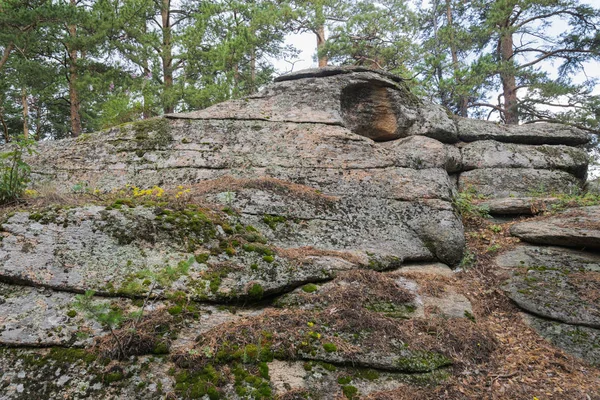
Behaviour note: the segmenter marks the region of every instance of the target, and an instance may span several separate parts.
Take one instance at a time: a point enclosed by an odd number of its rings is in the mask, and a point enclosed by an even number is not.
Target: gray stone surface
[[[0,345],[11,346],[28,346],[37,347],[60,346],[82,346],[90,344],[90,339],[96,336],[107,334],[98,323],[88,319],[80,312],[75,311],[73,307],[75,295],[71,293],[58,292],[47,289],[4,284],[0,282]]]
[[[600,366],[600,330],[582,326],[577,326],[539,318],[528,314],[525,318],[528,323],[536,332],[556,346],[564,350],[565,352],[583,360],[587,363],[593,366]]]
[[[600,206],[590,206],[571,209],[561,212],[554,216],[543,220],[529,221],[516,224],[512,226],[510,230],[511,234],[518,237],[522,240],[530,243],[571,247],[575,247],[583,249],[600,249]]]
[[[524,168],[486,168],[477,169],[461,173],[459,179],[459,191],[473,190],[478,194],[492,198],[527,197],[539,194],[545,196],[563,193],[575,193],[581,189],[583,182],[567,172],[556,170],[540,170]]]
[[[561,201],[557,198],[529,197],[510,197],[506,198],[501,198],[481,200],[475,202],[477,206],[482,207],[487,210],[493,215],[535,215],[550,210],[553,206]]]
[[[524,309],[536,315],[567,323],[595,328],[600,328],[600,255],[596,253],[577,252],[572,250],[553,247],[521,246],[499,256],[496,260],[497,266],[514,269],[510,278],[504,287],[509,297]]]
[[[313,73],[309,71],[296,76],[306,78],[281,80],[267,87],[257,94],[241,100],[230,101],[213,106],[204,110],[181,114],[169,114],[168,118],[191,119],[228,119],[261,120],[279,122],[317,123],[344,126],[359,135],[378,141],[392,140],[413,135],[423,135],[447,142],[457,142],[456,127],[443,108],[430,104],[425,104],[413,95],[403,81],[384,73],[360,68],[354,71],[350,70]]]
[[[596,179],[586,182],[586,190],[590,193],[596,195],[600,195],[600,178],[596,178]]]
[[[490,140],[471,142],[461,148],[463,170],[487,168],[524,168],[558,170],[562,170],[570,173],[581,179],[585,179],[589,156],[584,149],[561,145],[532,145],[505,143]]]
[[[145,188],[155,185],[167,188],[177,185],[212,184],[233,179],[243,180],[268,178],[303,185],[303,191],[338,197],[339,202],[308,204],[301,196],[288,190],[286,196],[257,189],[243,191],[224,185],[219,191],[233,193],[232,207],[241,208],[245,218],[260,220],[263,214],[278,214],[303,220],[298,235],[274,242],[287,246],[304,234],[302,245],[314,245],[332,250],[354,246],[382,250],[402,258],[417,260],[433,259],[431,251],[443,262],[453,265],[459,261],[464,242],[461,225],[450,205],[454,189],[445,169],[457,169],[458,150],[429,138],[410,138],[394,142],[377,144],[337,126],[292,124],[257,121],[195,121],[158,119],[124,126],[101,134],[55,143],[44,144],[39,156],[32,160],[36,187],[52,186],[66,191],[84,181],[90,189],[115,190],[130,184]],[[411,147],[423,145],[423,149],[411,154]],[[335,237],[341,245],[333,244],[328,237]]]
[[[574,146],[588,143],[591,139],[590,135],[583,131],[576,128],[560,124],[546,123],[541,123],[518,125],[503,125],[498,123],[462,118],[457,117],[457,122],[460,140],[467,142],[486,140],[493,140],[511,143],[534,144],[558,144]]]

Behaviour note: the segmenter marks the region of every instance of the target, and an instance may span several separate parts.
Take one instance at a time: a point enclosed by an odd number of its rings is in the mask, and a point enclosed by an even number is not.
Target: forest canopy
[[[395,0],[366,1],[346,0],[177,0],[0,0],[0,125],[2,142],[24,135],[37,140],[68,137],[166,113],[200,109],[225,100],[254,93],[280,73],[274,66],[275,60],[288,60],[292,66],[298,50],[285,43],[290,34],[313,32],[317,65],[359,65],[391,71],[407,79],[415,91],[460,116],[497,120],[507,124],[531,123],[541,121],[564,122],[595,133],[600,131],[600,96],[594,93],[598,83],[584,72],[600,60],[600,10],[576,0]]]

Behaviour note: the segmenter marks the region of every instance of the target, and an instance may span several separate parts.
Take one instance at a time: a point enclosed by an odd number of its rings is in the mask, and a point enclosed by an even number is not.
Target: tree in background
[[[573,78],[591,60],[600,60],[599,10],[571,0],[432,0],[418,5],[414,0],[204,0],[4,0],[0,5],[0,137],[6,142],[20,134],[40,139],[71,136],[165,113],[202,108],[218,102],[254,93],[275,76],[273,61],[293,56],[296,50],[284,44],[288,34],[303,32],[315,33],[318,64],[352,64],[384,69],[408,78],[414,89],[458,115],[498,119],[509,124],[540,121],[562,121],[597,132],[599,97],[590,95],[596,84],[592,79],[577,84]],[[562,34],[549,35],[549,26],[560,22]]]
[[[418,43],[417,38],[418,34],[416,13],[410,9],[405,0],[383,0],[375,2],[367,1],[355,1],[348,5],[346,12],[347,16],[344,23],[338,23],[330,27],[331,35],[325,47],[327,54],[334,63],[361,65],[378,69],[383,69],[405,77],[410,77],[417,58]]]
[[[290,30],[294,15],[291,7],[268,0],[240,1],[234,0],[223,0],[204,5],[194,12],[192,24],[186,27],[181,43],[185,63],[181,79],[184,86],[184,109],[203,108],[213,103],[254,93],[261,86],[271,81],[275,72],[272,59],[282,59],[296,54],[293,48],[284,45],[285,36]]]
[[[547,107],[568,107],[579,104],[595,83],[590,81],[574,85],[572,78],[575,73],[583,71],[585,62],[600,59],[600,11],[574,0],[476,0],[471,3],[471,11],[476,17],[477,25],[472,27],[473,35],[488,39],[480,50],[480,54],[471,69],[488,82],[490,89],[499,89],[501,93],[496,103],[473,102],[469,107],[484,107],[498,113],[501,120],[508,124],[517,124],[521,121],[534,122],[541,120],[556,120],[555,113],[548,111]],[[552,36],[550,28],[554,22],[562,24],[561,32]],[[549,72],[554,63],[559,64],[555,74]]]

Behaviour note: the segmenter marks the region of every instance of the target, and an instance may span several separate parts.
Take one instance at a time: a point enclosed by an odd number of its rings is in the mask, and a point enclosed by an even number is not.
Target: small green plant
[[[460,268],[467,269],[471,267],[475,264],[476,260],[476,255],[473,253],[467,250],[464,255],[459,265]]]
[[[489,246],[488,246],[486,250],[486,252],[490,253],[494,253],[498,251],[502,248],[502,246],[498,244],[493,244]]]
[[[35,153],[34,145],[35,141],[22,135],[16,138],[9,145],[13,148],[6,152],[0,154],[0,204],[5,204],[17,200],[22,197],[29,182],[29,178],[31,169],[29,165],[22,159],[25,154],[31,155]]]
[[[490,230],[495,233],[500,233],[502,231],[502,227],[503,226],[494,224],[489,227]]]
[[[453,199],[453,204],[456,211],[464,218],[480,217],[489,218],[489,207],[482,205],[478,205],[474,204],[475,200],[480,200],[485,199],[485,196],[480,195],[472,188],[466,188],[465,190],[457,194]]]

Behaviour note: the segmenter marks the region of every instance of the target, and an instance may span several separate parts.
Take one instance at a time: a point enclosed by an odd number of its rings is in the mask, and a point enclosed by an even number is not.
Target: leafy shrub
[[[0,204],[5,204],[20,198],[23,194],[29,181],[30,167],[23,159],[25,153],[31,155],[35,152],[34,148],[35,142],[33,139],[29,139],[23,136],[19,136],[14,141],[9,144],[10,150],[0,154]]]

